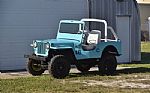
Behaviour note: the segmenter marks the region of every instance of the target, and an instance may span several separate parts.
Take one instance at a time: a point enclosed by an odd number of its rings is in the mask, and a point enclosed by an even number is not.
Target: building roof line
[[[139,0],[135,0],[139,3],[137,4],[150,4],[150,1]]]

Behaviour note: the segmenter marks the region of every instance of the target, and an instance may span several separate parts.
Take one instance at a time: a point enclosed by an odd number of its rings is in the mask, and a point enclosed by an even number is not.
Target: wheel
[[[84,64],[76,64],[77,69],[81,72],[84,73],[89,71],[91,67],[91,66]]]
[[[71,66],[70,67],[70,62],[68,62],[67,58],[62,55],[58,55],[54,56],[51,60],[51,61],[48,66],[49,73],[55,78],[61,79],[66,77],[69,73]]]
[[[41,62],[36,60],[30,59],[29,59],[27,63],[27,71],[34,76],[41,75],[43,73],[45,73],[43,72],[46,70],[42,69],[41,64]]]
[[[106,74],[107,75],[113,75],[115,73],[117,66],[117,61],[115,56],[111,54],[106,54],[108,55],[104,55],[101,60],[101,62],[99,62],[98,66],[99,70],[102,75]]]

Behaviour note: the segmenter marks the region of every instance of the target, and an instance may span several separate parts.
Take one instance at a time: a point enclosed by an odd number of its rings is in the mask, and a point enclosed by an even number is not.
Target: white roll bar
[[[115,41],[119,40],[118,39],[118,38],[114,30],[111,26],[106,27],[109,29],[110,29],[110,30],[114,36],[115,37]]]
[[[81,19],[81,21],[86,22],[97,22],[104,23],[105,27],[105,42],[107,42],[107,22],[105,20],[97,19],[85,18],[83,19]]]

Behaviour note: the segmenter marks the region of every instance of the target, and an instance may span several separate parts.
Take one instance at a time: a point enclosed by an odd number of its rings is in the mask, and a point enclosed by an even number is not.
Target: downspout
[[[136,0],[133,0],[136,7],[137,13],[138,15],[138,19],[140,19],[140,13],[139,6]],[[139,27],[142,27],[141,26],[141,20],[139,20]],[[139,29],[140,29],[141,28],[139,28]]]
[[[136,0],[133,0],[136,7],[137,12],[138,16],[137,15],[138,19],[140,19],[140,14],[139,5]],[[139,22],[138,27],[140,31],[139,32],[139,43],[141,40],[141,20],[138,20]],[[141,60],[141,56],[140,52],[139,53],[139,59],[137,60]],[[141,51],[140,49],[142,49],[140,48],[139,47],[139,52],[140,50]],[[140,45],[139,44],[139,46],[140,46]]]
[[[89,18],[92,18],[92,1],[91,0],[87,0],[88,12]],[[91,30],[91,22],[89,22],[89,30]]]
[[[92,11],[91,13],[92,7],[91,8],[92,4],[91,0],[87,0],[88,8],[89,14],[89,18],[91,18],[92,14],[91,16]]]

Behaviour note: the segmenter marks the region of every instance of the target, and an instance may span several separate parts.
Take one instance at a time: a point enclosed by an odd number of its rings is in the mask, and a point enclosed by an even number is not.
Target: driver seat
[[[87,44],[83,44],[82,47],[83,50],[86,51],[94,50],[95,49],[97,44],[100,42],[101,36],[101,32],[98,30],[92,30],[89,34],[87,38]]]

